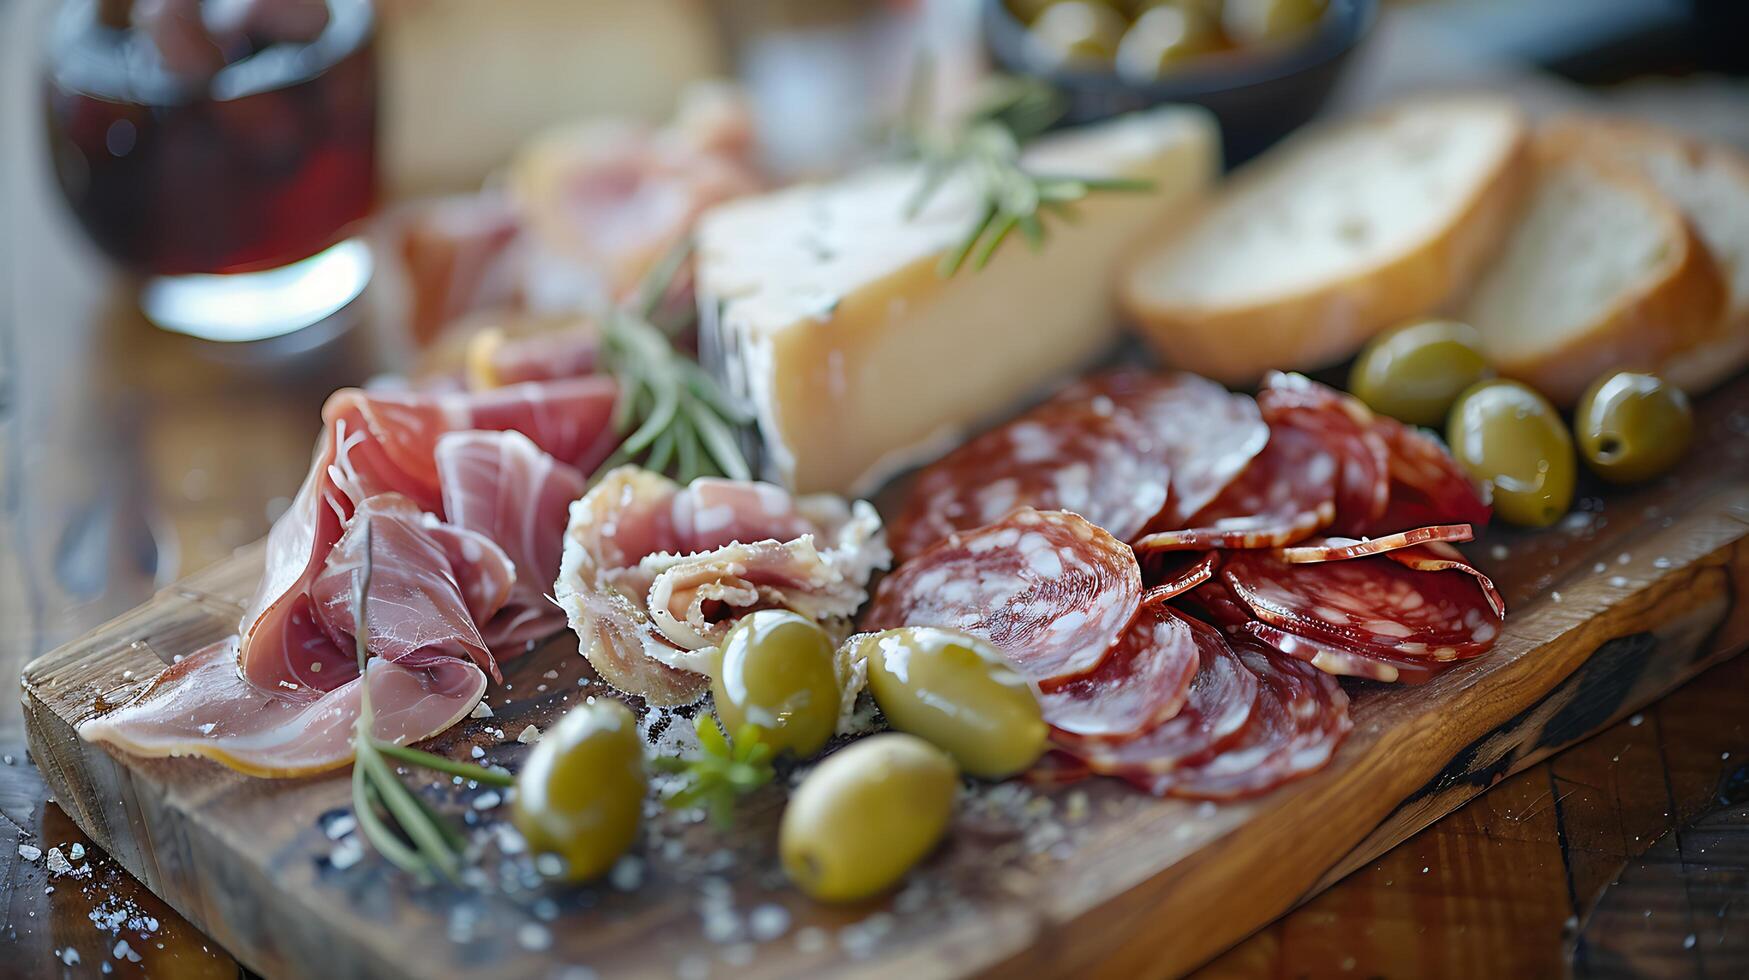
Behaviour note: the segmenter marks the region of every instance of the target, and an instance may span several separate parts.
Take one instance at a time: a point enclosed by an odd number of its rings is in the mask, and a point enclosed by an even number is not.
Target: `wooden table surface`
[[[132,310],[127,284],[110,273],[70,227],[49,185],[40,146],[30,41],[15,1],[0,5],[0,470],[0,674],[15,676],[22,663],[145,600],[156,586],[222,557],[262,535],[302,478],[324,394],[377,370],[363,325],[314,352],[225,352],[153,330]],[[1749,788],[1749,659],[1737,657],[1644,712],[1502,784],[1208,965],[1208,975],[1297,976],[1546,975],[1630,970],[1678,975],[1727,975],[1743,964],[1742,939],[1724,942],[1749,912],[1741,875],[1722,903],[1697,884],[1710,867],[1704,843],[1744,824]],[[239,965],[95,849],[50,800],[27,756],[18,702],[0,700],[0,827],[18,840],[0,842],[0,939],[8,960],[0,973],[175,977],[236,976]]]

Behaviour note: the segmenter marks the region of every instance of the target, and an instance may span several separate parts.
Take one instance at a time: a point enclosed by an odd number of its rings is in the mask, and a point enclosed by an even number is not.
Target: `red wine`
[[[375,202],[377,86],[372,12],[368,0],[331,0],[328,24],[312,42],[258,44],[241,38],[241,49],[225,51],[225,65],[207,80],[180,79],[166,70],[151,42],[141,31],[104,26],[88,1],[64,4],[51,38],[45,80],[46,118],[54,170],[74,214],[100,248],[132,271],[150,275],[246,272],[272,268],[308,257],[347,237],[348,226],[367,214]]]

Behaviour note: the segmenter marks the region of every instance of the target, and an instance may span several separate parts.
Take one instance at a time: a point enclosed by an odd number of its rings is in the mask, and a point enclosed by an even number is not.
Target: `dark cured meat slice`
[[[1328,538],[1279,549],[1274,553],[1282,560],[1289,563],[1316,563],[1349,559],[1387,553],[1431,542],[1471,541],[1474,535],[1469,524],[1429,526],[1373,538]]]
[[[1337,746],[1353,727],[1347,711],[1348,698],[1333,678],[1297,661],[1268,654],[1262,648],[1246,643],[1238,648],[1237,656],[1260,681],[1255,713],[1240,737],[1208,760],[1145,778],[1131,778],[1132,782],[1155,795],[1214,800],[1226,800],[1254,796],[1321,769],[1329,762]]]
[[[1148,588],[1141,600],[1143,605],[1160,603],[1186,593],[1212,579],[1217,561],[1217,554],[1211,551],[1192,563],[1176,570],[1162,583]]]
[[[998,520],[1019,506],[1075,512],[1125,542],[1138,534],[1166,503],[1171,472],[1153,438],[1131,414],[1117,410],[1108,400],[1089,399],[1077,402],[1056,399],[1008,423],[974,438],[923,471],[910,490],[904,510],[894,522],[890,539],[897,559],[903,561],[957,530],[967,530]]]
[[[1149,534],[1136,542],[1137,551],[1194,550],[1209,548],[1266,548],[1293,544],[1331,523],[1335,516],[1338,462],[1318,437],[1286,423],[1271,426],[1268,444],[1218,496],[1185,522],[1188,527]]]
[[[1501,621],[1479,589],[1461,576],[1434,575],[1410,569],[1383,556],[1307,565],[1289,565],[1262,551],[1233,552],[1221,571],[1227,586],[1255,617],[1289,632],[1328,639],[1336,644],[1401,656],[1421,656],[1443,661],[1477,656],[1491,647],[1499,633]]]
[[[1297,374],[1269,373],[1256,398],[1266,421],[1273,427],[1279,424],[1295,425],[1318,436],[1341,463],[1338,483],[1333,528],[1341,534],[1359,534],[1373,528],[1386,512],[1390,494],[1389,449],[1383,436],[1377,431],[1373,414],[1359,400]]]
[[[1375,524],[1375,531],[1387,531],[1438,523],[1467,523],[1486,526],[1491,517],[1491,508],[1485,496],[1458,465],[1445,446],[1426,433],[1389,418],[1379,416],[1374,419],[1374,427],[1387,445],[1390,481],[1390,499],[1388,509]]]
[[[1232,592],[1221,577],[1217,576],[1191,590],[1182,599],[1205,619],[1223,629],[1236,628],[1253,619],[1251,612]]]
[[[1098,667],[1139,606],[1141,575],[1132,550],[1106,532],[1071,512],[1022,509],[999,521],[971,531],[954,534],[925,550],[883,580],[865,617],[864,629],[877,630],[913,624],[961,629],[992,642],[1019,672],[1042,685],[1086,674]]]
[[[1424,658],[1387,656],[1378,652],[1347,648],[1327,641],[1304,637],[1255,620],[1243,624],[1244,631],[1272,648],[1296,659],[1305,661],[1328,674],[1354,677],[1383,682],[1416,685],[1430,681],[1452,665]]]
[[[1046,721],[1059,732],[1081,739],[1120,741],[1133,738],[1174,716],[1183,706],[1200,663],[1200,648],[1189,620],[1164,605],[1143,606],[1102,663],[1094,672],[1042,692],[1039,701]]]
[[[1185,526],[1188,518],[1214,500],[1264,448],[1270,433],[1253,398],[1232,393],[1213,381],[1187,373],[1153,373],[1125,368],[1082,380],[1058,395],[1054,400],[1074,402],[1105,399],[1133,416],[1153,439],[1171,470],[1170,498],[1161,516],[1168,526]]]
[[[1258,690],[1258,678],[1246,669],[1222,637],[1211,627],[1191,622],[1201,660],[1185,703],[1176,715],[1134,739],[1120,743],[1084,741],[1057,734],[1056,743],[1084,761],[1092,772],[1129,777],[1154,775],[1213,756],[1241,735],[1252,713]]]
[[[1490,606],[1499,617],[1505,618],[1506,607],[1503,597],[1490,578],[1470,564],[1456,548],[1440,542],[1432,542],[1387,553],[1387,557],[1407,567],[1427,572],[1453,570],[1461,571],[1475,578]]]

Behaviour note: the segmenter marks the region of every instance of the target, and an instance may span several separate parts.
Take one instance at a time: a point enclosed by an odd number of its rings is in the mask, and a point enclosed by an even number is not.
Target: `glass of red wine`
[[[353,234],[376,200],[377,81],[371,0],[68,0],[53,22],[45,64],[44,99],[53,170],[75,217],[100,249],[141,280],[140,304],[149,319],[166,328],[216,340],[252,341],[289,333],[329,317],[360,295],[372,272],[368,247]]]

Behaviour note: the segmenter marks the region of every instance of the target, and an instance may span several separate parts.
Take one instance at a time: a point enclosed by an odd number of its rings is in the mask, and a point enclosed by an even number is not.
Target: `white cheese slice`
[[[1143,177],[1155,182],[1148,192],[1096,194],[1076,204],[1074,222],[1051,216],[1047,243],[1036,252],[1014,233],[984,269],[941,278],[937,263],[970,229],[975,205],[967,182],[952,180],[912,219],[903,214],[921,176],[913,165],[883,165],[832,183],[804,185],[717,206],[702,217],[698,232],[698,289],[706,363],[756,408],[762,475],[798,491],[865,493],[899,470],[936,455],[971,426],[1013,406],[1051,380],[1089,363],[1111,347],[1119,329],[1113,310],[1115,270],[1138,236],[1157,229],[1208,186],[1218,171],[1218,140],[1213,120],[1195,108],[1170,106],[1045,137],[1027,149],[1028,167],[1040,174]]]

